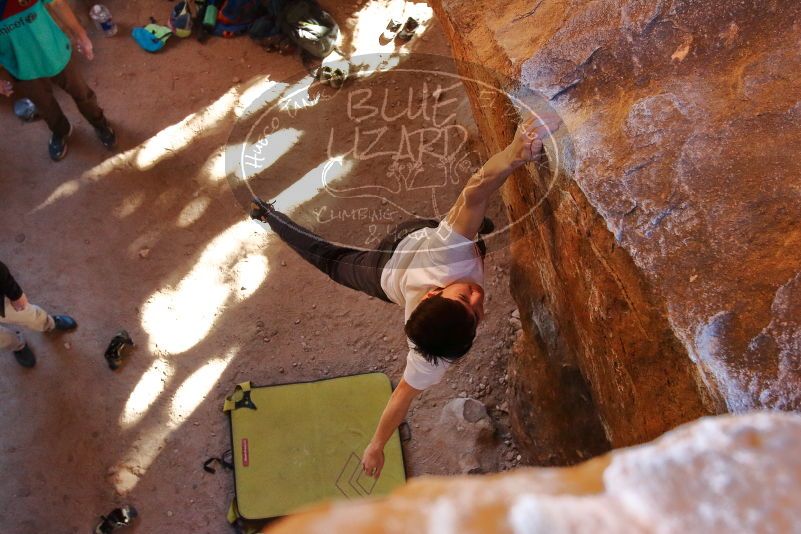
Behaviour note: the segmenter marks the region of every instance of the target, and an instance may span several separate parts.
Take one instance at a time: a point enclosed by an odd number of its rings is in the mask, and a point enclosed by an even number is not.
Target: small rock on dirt
[[[443,407],[439,421],[440,425],[435,425],[431,430],[431,436],[437,449],[451,451],[445,461],[449,470],[466,474],[470,473],[495,471],[497,467],[497,457],[494,444],[494,427],[484,405],[478,400],[471,398],[458,398],[450,401]],[[461,428],[462,432],[454,433],[452,428]]]

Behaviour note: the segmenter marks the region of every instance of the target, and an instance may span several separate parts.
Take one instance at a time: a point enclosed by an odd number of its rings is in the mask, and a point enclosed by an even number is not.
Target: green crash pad
[[[405,473],[399,436],[397,430],[384,448],[385,463],[378,481],[365,475],[361,467],[361,454],[371,438],[392,391],[388,377],[382,373],[371,373],[312,382],[260,387],[241,384],[227,401],[225,408],[230,414],[236,499],[239,516],[248,519],[265,519],[286,515],[301,507],[327,499],[349,499],[385,495],[405,482]]]

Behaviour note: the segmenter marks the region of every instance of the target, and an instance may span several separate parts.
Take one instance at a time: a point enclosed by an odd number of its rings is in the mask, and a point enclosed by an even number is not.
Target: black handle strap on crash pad
[[[234,468],[233,462],[225,459],[227,458],[231,458],[232,451],[229,449],[223,453],[220,457],[212,457],[208,459],[204,462],[203,467],[204,471],[213,474],[217,472],[211,465],[216,462],[224,469],[232,471]]]

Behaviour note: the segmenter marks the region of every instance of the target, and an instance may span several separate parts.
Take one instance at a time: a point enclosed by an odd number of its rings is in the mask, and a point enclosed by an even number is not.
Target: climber
[[[362,466],[367,475],[379,478],[384,461],[383,447],[404,418],[414,397],[427,388],[439,382],[450,365],[466,354],[472,346],[477,327],[484,315],[483,262],[484,247],[480,235],[492,229],[485,215],[490,199],[515,169],[544,155],[542,140],[558,124],[556,120],[531,117],[519,125],[513,140],[505,149],[491,157],[469,180],[453,206],[442,221],[414,220],[401,224],[381,242],[376,250],[365,251],[335,245],[299,226],[270,204],[255,197],[251,217],[265,223],[302,257],[338,283],[403,307],[406,321],[404,329],[410,348],[404,373],[382,414],[373,437],[363,453]]]

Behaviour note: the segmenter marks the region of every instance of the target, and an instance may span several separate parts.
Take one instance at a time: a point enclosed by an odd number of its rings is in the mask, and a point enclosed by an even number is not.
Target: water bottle
[[[110,11],[103,4],[95,4],[90,11],[90,16],[99,30],[100,29],[107,37],[114,36],[117,32],[117,26],[113,21]]]

